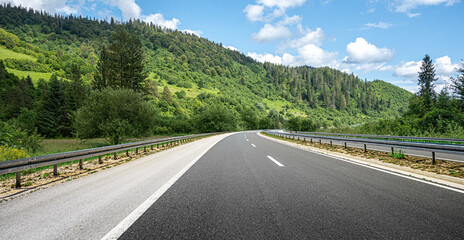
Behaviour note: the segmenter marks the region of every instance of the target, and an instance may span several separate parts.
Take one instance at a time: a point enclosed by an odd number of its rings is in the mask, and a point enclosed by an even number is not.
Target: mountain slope
[[[53,73],[60,77],[70,79],[72,63],[78,64],[85,82],[90,83],[96,74],[96,65],[101,47],[111,42],[111,36],[118,26],[122,25],[130,31],[135,31],[142,41],[146,52],[147,68],[151,82],[157,84],[153,99],[158,104],[164,117],[169,118],[175,117],[190,118],[198,108],[203,108],[220,101],[242,118],[247,109],[255,113],[259,116],[280,115],[279,119],[301,116],[309,118],[320,126],[343,126],[396,117],[407,107],[408,100],[412,94],[400,88],[382,81],[365,82],[352,74],[347,74],[331,68],[290,67],[258,62],[238,52],[227,49],[220,44],[193,35],[161,28],[138,21],[132,21],[122,24],[112,20],[108,22],[73,16],[52,15],[3,4],[0,8],[0,27],[7,31],[0,32],[2,36],[8,35],[11,40],[2,43],[3,47],[0,51],[0,58],[5,60],[6,69],[20,77],[30,75],[35,83],[40,78],[48,78]],[[166,85],[174,94],[174,103],[165,104],[160,93]]]

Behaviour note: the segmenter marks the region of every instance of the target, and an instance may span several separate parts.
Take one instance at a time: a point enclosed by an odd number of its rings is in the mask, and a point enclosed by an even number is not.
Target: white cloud
[[[364,25],[364,26],[372,28],[376,28],[387,29],[392,26],[392,24],[384,22],[380,22],[376,23],[368,23]]]
[[[460,2],[460,0],[394,0],[392,4],[393,7],[396,12],[406,13],[409,17],[415,17],[420,15],[420,13],[410,13],[411,10],[416,9],[422,6],[429,6],[440,5],[444,4],[446,6],[451,6],[455,4],[456,3]]]
[[[421,15],[421,13],[406,13],[408,17],[412,18],[417,17]]]
[[[421,61],[410,61],[406,62],[402,62],[396,66],[392,76],[404,78],[405,79],[412,80],[417,79],[418,75],[418,73],[420,70],[421,65]]]
[[[260,54],[253,52],[248,52],[247,55],[248,56],[256,60],[257,61],[264,63],[264,62],[268,62],[276,64],[282,64],[282,59],[280,56],[269,54]]]
[[[257,3],[262,4],[262,5],[270,8],[277,7],[283,9],[287,9],[285,8],[300,6],[304,4],[307,0],[258,0]]]
[[[244,10],[248,19],[253,22],[262,20],[263,16],[264,8],[265,7],[260,5],[256,5],[248,4]]]
[[[291,37],[292,34],[291,34],[290,30],[286,27],[281,25],[279,26],[274,26],[271,24],[265,24],[263,28],[257,33],[252,34],[252,39],[258,42],[262,43],[270,41],[279,40]]]
[[[405,79],[416,80],[418,77],[418,72],[420,72],[420,68],[422,64],[422,60],[418,61],[414,61],[402,62],[396,66],[394,71],[393,76],[405,78]],[[459,67],[459,63],[452,63],[452,62],[449,56],[445,56],[437,58],[433,63],[436,71],[437,77],[442,78],[452,76],[456,71]]]
[[[302,18],[299,16],[297,15],[295,15],[291,17],[285,16],[283,20],[278,23],[281,25],[293,25],[297,23],[301,22]]]
[[[203,32],[199,30],[194,30],[184,29],[186,30],[182,30],[182,32],[198,36],[198,37],[202,36],[200,35],[203,34]]]
[[[317,28],[314,32],[310,29],[302,30],[300,31],[304,32],[304,36],[300,38],[292,40],[287,43],[283,44],[282,47],[283,49],[288,48],[300,48],[309,44],[312,44],[317,46],[321,46],[322,42],[325,38],[325,36],[322,29],[321,28]]]
[[[141,9],[135,2],[135,0],[111,0],[111,5],[113,6],[117,6],[121,11],[124,19],[127,20],[133,18],[131,19],[136,19],[140,18],[141,14]]]
[[[436,73],[440,75],[445,75],[450,76],[454,74],[459,67],[459,64],[457,63],[452,63],[452,62],[449,56],[442,56],[444,57],[437,58],[435,61],[435,65]]]
[[[155,13],[157,14],[152,14],[148,16],[145,17],[144,21],[150,23],[150,22],[156,25],[160,26],[164,28],[175,29],[177,29],[179,24],[180,24],[180,20],[175,18],[174,18],[170,20],[165,19],[163,15],[159,13]],[[192,32],[190,33],[194,33],[194,31],[189,30],[187,30]],[[201,33],[201,31],[197,31],[197,33]]]
[[[298,55],[296,56],[287,53],[283,54],[283,64],[291,66],[299,66],[306,65],[316,67],[329,66],[334,67],[336,64],[336,59],[338,55],[338,52],[331,52],[324,50],[318,46],[312,44],[308,44],[298,49],[297,48]]]
[[[344,59],[345,62],[350,63],[377,63],[390,61],[393,57],[394,53],[393,51],[386,48],[379,48],[372,44],[367,42],[364,38],[358,37],[355,42],[348,43],[346,49],[347,55]]]
[[[79,2],[73,4],[69,1],[63,0],[0,0],[0,3],[11,3],[12,5],[25,7],[29,8],[33,8],[35,10],[44,10],[51,13],[57,13],[74,14],[78,13],[80,8],[83,3]]]
[[[242,52],[236,48],[237,47],[231,46],[223,46],[226,48],[230,50],[237,51],[238,52]]]
[[[58,12],[62,12],[68,15],[73,14],[77,14],[78,12],[78,10],[69,6],[65,6],[59,9],[57,9]]]

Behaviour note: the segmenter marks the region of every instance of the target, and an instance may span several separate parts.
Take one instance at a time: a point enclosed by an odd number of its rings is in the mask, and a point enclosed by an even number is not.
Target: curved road
[[[103,237],[126,239],[311,239],[315,238],[374,239],[458,239],[464,237],[464,191],[454,191],[414,180],[298,149],[263,138],[251,132],[209,138],[188,144],[79,179],[40,191],[0,204],[0,239],[29,239],[33,238],[62,239],[99,239]],[[179,171],[192,165],[181,177]],[[143,211],[138,210],[144,205]]]

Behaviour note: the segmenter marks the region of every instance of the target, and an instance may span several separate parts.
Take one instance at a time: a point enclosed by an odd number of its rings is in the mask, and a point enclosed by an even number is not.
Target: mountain
[[[300,116],[310,119],[319,126],[325,127],[336,126],[345,126],[397,117],[407,108],[411,93],[398,87],[380,80],[370,82],[361,80],[357,76],[326,67],[316,68],[307,66],[293,67],[258,62],[242,53],[225,48],[221,43],[216,43],[204,38],[174,30],[166,29],[136,20],[120,23],[111,18],[110,22],[78,16],[51,15],[47,13],[4,4],[0,8],[0,57],[3,61],[7,71],[21,78],[30,77],[36,87],[39,83],[39,79],[49,80],[53,75],[66,80],[72,78],[72,63],[79,67],[84,82],[89,86],[96,75],[100,49],[112,41],[112,34],[121,26],[136,33],[142,41],[146,58],[146,69],[150,83],[157,86],[152,92],[153,100],[159,107],[163,118],[190,119],[200,108],[206,108],[216,102],[222,102],[238,118],[244,120],[249,112],[261,118],[273,116],[278,127],[282,127],[285,119]],[[173,94],[173,102],[166,103],[159,92],[163,92],[166,86]],[[253,128],[243,123],[240,128]],[[167,126],[171,131],[176,131],[174,126]],[[8,116],[2,115],[3,120],[7,120]],[[166,125],[172,121],[165,121]]]

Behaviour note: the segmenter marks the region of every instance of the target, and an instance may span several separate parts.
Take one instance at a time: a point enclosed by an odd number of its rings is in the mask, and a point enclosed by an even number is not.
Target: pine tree
[[[421,68],[420,69],[418,82],[420,89],[417,95],[420,99],[422,103],[423,113],[429,111],[432,107],[433,104],[436,99],[436,93],[434,89],[434,83],[437,79],[435,77],[435,69],[431,59],[429,55],[426,55],[423,59]]]
[[[462,106],[464,107],[464,64],[463,62],[463,67],[458,70],[460,73],[456,78],[452,78],[452,84],[451,86],[456,96],[460,101]]]
[[[162,99],[166,101],[167,103],[172,104],[173,98],[172,100],[172,95],[168,87],[169,86],[165,86],[163,91],[162,98]]]
[[[69,107],[67,104],[67,98],[65,92],[64,85],[63,81],[58,79],[56,75],[52,75],[51,79],[49,81],[48,85],[46,85],[46,91],[43,91],[44,97],[43,95],[37,111],[37,116],[38,130],[40,134],[50,137],[67,136],[71,136],[71,123],[69,117]]]
[[[78,65],[74,63],[73,62],[71,69],[71,74],[70,81],[71,79],[70,87],[68,95],[68,99],[69,105],[70,110],[74,111],[81,107],[85,98],[85,88],[84,83],[82,79],[80,69]]]
[[[123,27],[119,27],[117,31],[113,35],[113,41],[107,48],[103,47],[100,54],[100,58],[97,66],[98,72],[98,76],[94,82],[94,87],[97,89],[101,89],[106,87],[119,88],[126,88],[141,92],[145,91],[147,75],[145,71],[145,55],[141,41],[135,33],[134,31],[128,32]]]

